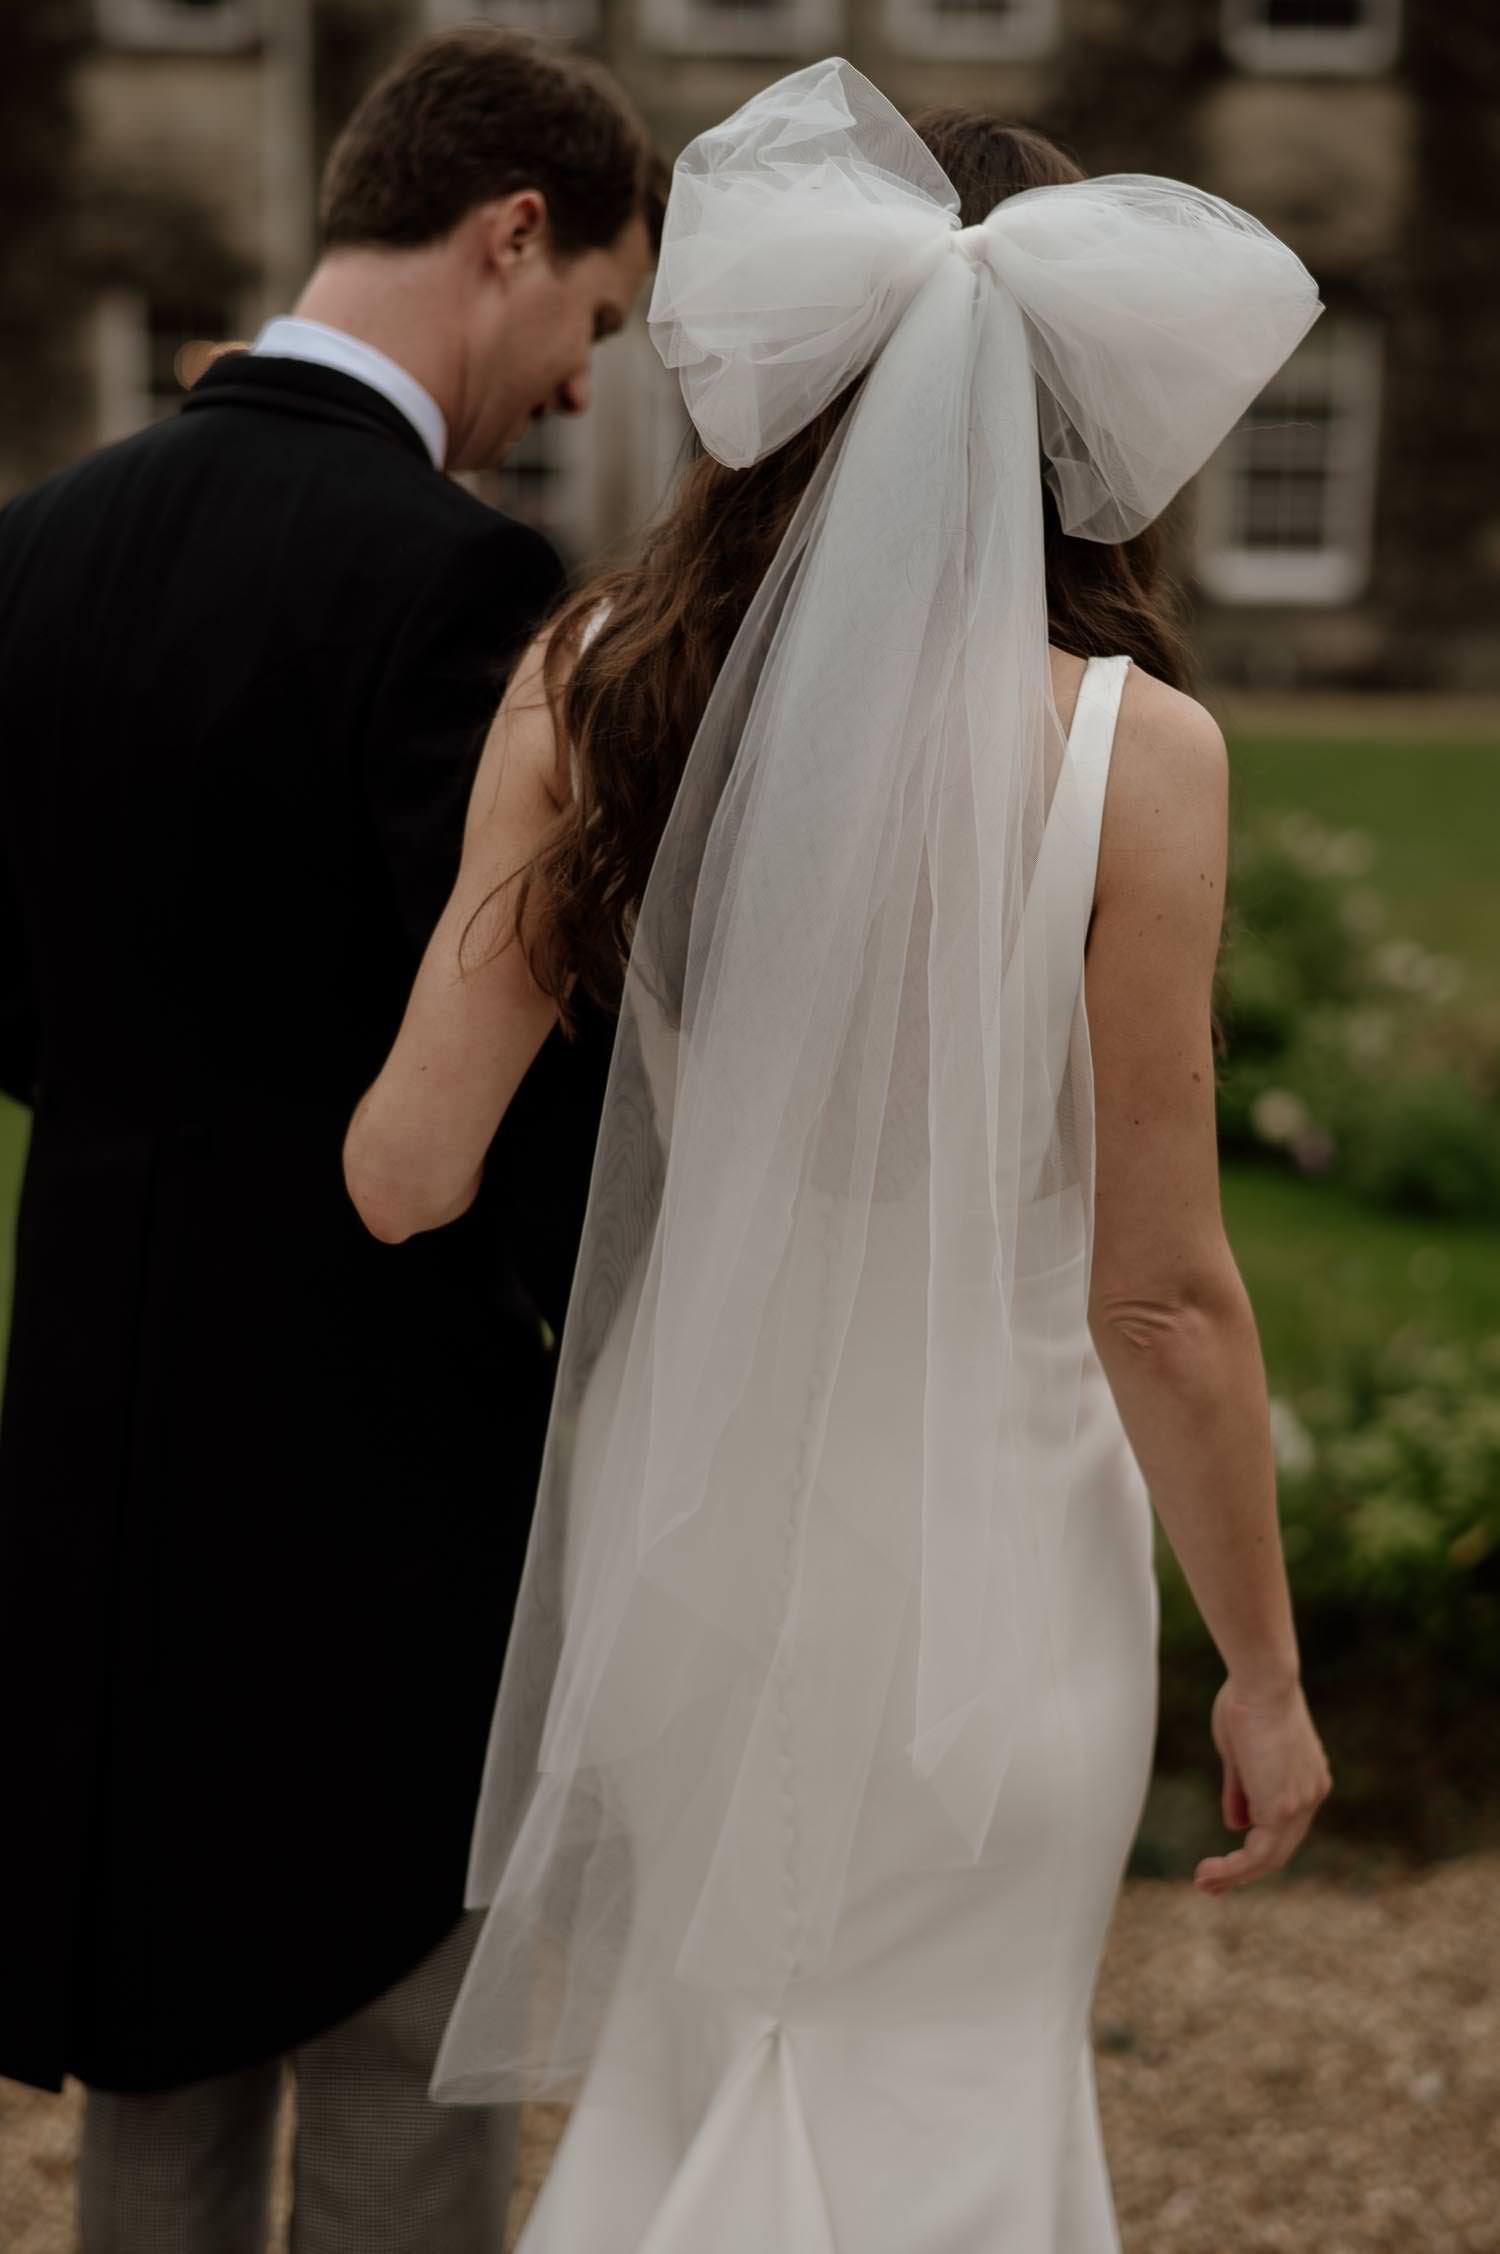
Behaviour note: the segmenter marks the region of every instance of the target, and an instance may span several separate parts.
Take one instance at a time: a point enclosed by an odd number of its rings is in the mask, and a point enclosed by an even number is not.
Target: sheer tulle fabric
[[[899,115],[847,63],[829,62],[791,76],[693,145],[678,165],[651,320],[708,448],[728,464],[753,462],[864,377],[732,650],[707,712],[640,912],[532,1542],[505,1670],[474,1846],[470,1900],[491,1910],[437,2068],[438,2094],[487,2099],[568,2089],[590,2060],[627,1951],[769,2008],[828,1959],[880,1734],[895,1727],[958,1867],[981,1855],[1018,1735],[1046,1691],[1048,1593],[1060,1523],[1054,1488],[1076,1410],[1091,1223],[1092,1116],[1075,928],[1037,872],[1078,819],[1049,684],[1039,441],[1068,527],[1120,539],[1153,517],[1220,439],[1320,311],[1311,277],[1257,222],[1188,186],[1131,177],[1028,192],[960,231],[953,189]],[[822,1477],[832,1422],[868,1433],[880,1478]],[[872,1384],[897,1325],[911,1382],[897,1396]]]

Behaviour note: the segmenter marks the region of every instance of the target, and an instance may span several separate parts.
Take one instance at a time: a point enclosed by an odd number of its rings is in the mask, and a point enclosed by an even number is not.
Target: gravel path
[[[1500,2254],[1500,1856],[1483,1856],[1359,1891],[1320,1878],[1281,1883],[1223,1902],[1200,1901],[1183,1882],[1133,1881],[1122,1898],[1097,1999],[1100,2097],[1127,2254]],[[69,2182],[77,2105],[0,2085],[0,2246],[6,2254],[71,2254]],[[530,2116],[515,2223],[541,2178],[562,2121],[557,2108],[536,2108]]]

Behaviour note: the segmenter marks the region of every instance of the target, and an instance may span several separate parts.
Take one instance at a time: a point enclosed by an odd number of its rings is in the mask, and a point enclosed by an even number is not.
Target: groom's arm
[[[40,1059],[40,1023],[25,930],[7,842],[0,839],[0,1091],[27,1105],[33,1104]],[[0,539],[17,520],[8,509],[0,511]],[[18,567],[11,563],[11,577]]]

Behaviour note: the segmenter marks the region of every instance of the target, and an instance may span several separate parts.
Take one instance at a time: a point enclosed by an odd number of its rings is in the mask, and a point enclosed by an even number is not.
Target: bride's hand
[[[1247,1833],[1243,1844],[1227,1854],[1205,1858],[1197,1865],[1194,1882],[1199,1891],[1218,1896],[1283,1868],[1301,1844],[1317,1810],[1331,1790],[1331,1777],[1325,1753],[1308,1710],[1300,1683],[1266,1694],[1248,1694],[1230,1678],[1221,1686],[1212,1711],[1212,1735],[1224,1767],[1222,1806],[1226,1827]]]

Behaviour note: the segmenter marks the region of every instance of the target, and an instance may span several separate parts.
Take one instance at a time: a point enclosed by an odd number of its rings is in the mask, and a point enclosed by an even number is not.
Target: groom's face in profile
[[[590,405],[593,354],[597,346],[623,328],[653,255],[644,217],[635,214],[612,244],[560,257],[550,248],[541,198],[515,199],[524,208],[497,231],[494,265],[495,290],[473,337],[476,382],[469,428],[455,435],[449,469],[492,468],[523,438],[533,421],[549,413],[580,414]]]

